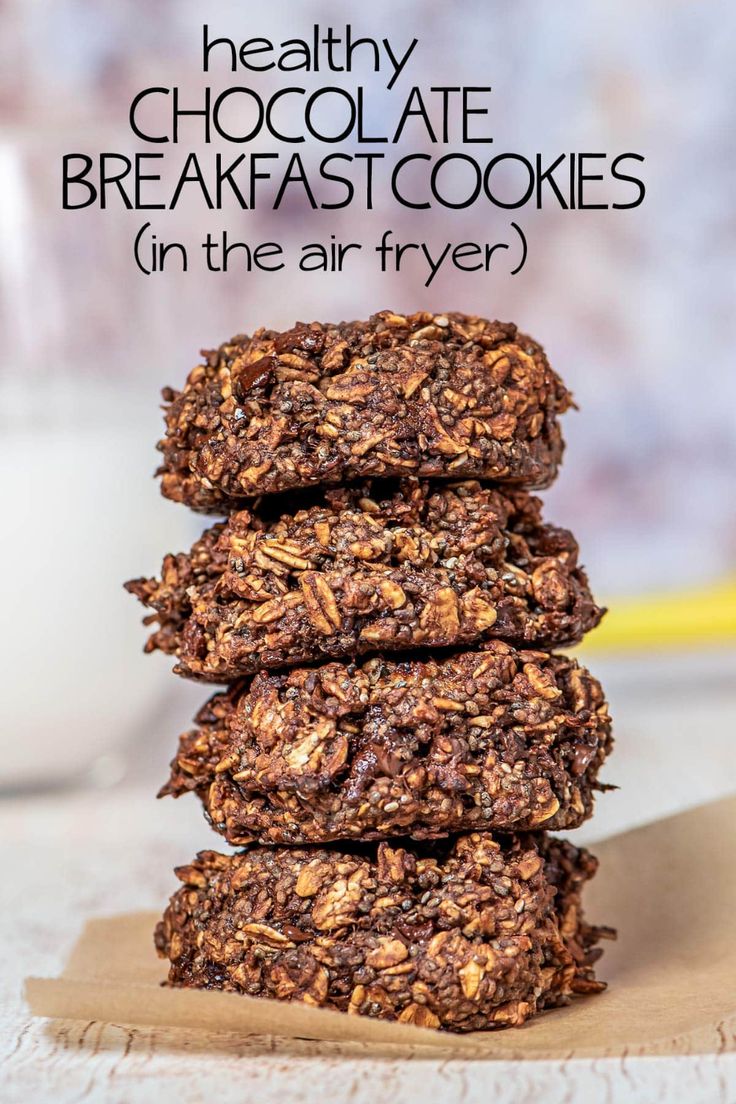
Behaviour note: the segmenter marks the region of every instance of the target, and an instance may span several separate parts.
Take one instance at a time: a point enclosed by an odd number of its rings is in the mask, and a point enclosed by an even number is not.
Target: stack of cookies
[[[160,444],[163,495],[199,511],[223,515],[188,552],[165,557],[160,578],[132,580],[126,587],[151,609],[148,647],[175,656],[177,674],[224,685],[204,706],[179,744],[163,794],[196,793],[214,830],[239,851],[203,853],[176,872],[182,884],[155,932],[158,952],[170,960],[171,985],[235,991],[460,1032],[519,1024],[534,1013],[604,987],[593,974],[600,939],[612,933],[584,921],[580,894],[597,867],[591,854],[546,833],[576,827],[590,816],[600,768],[611,748],[610,720],[601,686],[584,667],[552,649],[575,643],[601,619],[570,532],[545,523],[530,489],[551,483],[564,449],[557,418],[572,401],[538,344],[509,325],[460,314],[381,314],[366,322],[298,325],[283,334],[261,329],[208,352],[180,392],[166,390],[166,436]]]

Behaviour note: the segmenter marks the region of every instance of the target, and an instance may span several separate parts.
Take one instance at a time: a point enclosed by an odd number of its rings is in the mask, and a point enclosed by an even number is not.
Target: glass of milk
[[[131,273],[128,251],[129,227],[114,218],[76,219],[60,210],[55,150],[74,143],[68,136],[48,146],[41,135],[16,135],[0,129],[0,333],[0,471],[2,534],[0,557],[0,679],[2,708],[0,792],[55,787],[83,780],[113,781],[125,770],[133,753],[159,726],[170,742],[175,735],[160,718],[176,686],[169,657],[143,655],[142,609],[121,587],[127,577],[157,573],[164,552],[188,547],[203,527],[202,520],[162,499],[152,475],[158,458],[153,446],[162,429],[157,392],[170,371],[165,336],[169,317],[155,290]]]

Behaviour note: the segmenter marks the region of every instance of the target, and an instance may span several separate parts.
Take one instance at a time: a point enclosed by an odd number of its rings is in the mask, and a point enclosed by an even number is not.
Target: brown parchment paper
[[[592,921],[617,926],[620,941],[607,945],[598,973],[611,987],[600,996],[577,999],[571,1006],[536,1017],[522,1028],[461,1036],[303,1006],[223,993],[162,989],[166,966],[153,952],[152,931],[158,915],[143,913],[93,920],[86,926],[61,978],[28,978],[25,994],[34,1015],[138,1025],[151,1025],[362,1044],[362,1052],[399,1054],[440,1053],[471,1057],[531,1059],[716,1052],[736,1049],[736,874],[736,798],[729,798],[600,842],[594,848],[602,867],[587,892],[586,913]]]

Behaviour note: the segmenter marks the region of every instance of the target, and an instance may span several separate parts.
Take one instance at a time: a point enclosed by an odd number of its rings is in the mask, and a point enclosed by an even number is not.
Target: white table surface
[[[3,897],[0,925],[3,965],[0,995],[0,1098],[1,1104],[68,1103],[79,1101],[143,1102],[252,1101],[263,1104],[319,1100],[329,1102],[426,1101],[430,1092],[439,1101],[560,1104],[571,1101],[682,1101],[691,1104],[734,1104],[736,1100],[736,1056],[726,1054],[543,1062],[374,1058],[354,1047],[102,1024],[31,1019],[22,1001],[22,982],[25,975],[57,975],[86,920],[93,916],[161,907],[174,887],[171,868],[203,847],[218,845],[202,821],[195,800],[155,802],[152,797],[170,750],[169,743],[137,749],[127,781],[112,790],[79,790],[64,794],[8,797],[0,800]],[[585,841],[736,790],[733,742],[736,702],[727,677],[699,683],[698,697],[683,686],[675,664],[652,691],[651,683],[611,669],[606,680],[617,717],[618,749],[604,777],[622,784],[622,791],[601,797],[596,818],[576,835]]]

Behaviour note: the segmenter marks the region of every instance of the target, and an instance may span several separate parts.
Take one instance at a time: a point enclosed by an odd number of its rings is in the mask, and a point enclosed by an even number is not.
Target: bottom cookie
[[[170,960],[169,985],[224,990],[314,1005],[380,1018],[459,1032],[519,1025],[536,1012],[567,1003],[573,994],[599,993],[606,986],[594,978],[593,965],[602,952],[595,944],[615,933],[584,923],[581,910],[581,890],[597,869],[597,861],[586,851],[543,834],[513,835],[475,833],[429,844],[336,845],[295,849],[255,846],[230,856],[208,851],[175,872],[184,885],[174,894],[154,936],[158,954]]]

